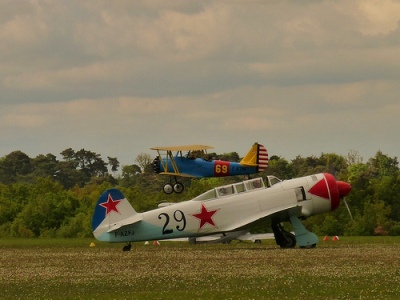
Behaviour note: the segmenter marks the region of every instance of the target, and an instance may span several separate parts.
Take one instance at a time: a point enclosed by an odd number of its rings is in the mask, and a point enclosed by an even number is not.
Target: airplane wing
[[[276,203],[281,203],[281,205],[273,207],[262,206],[260,211],[255,214],[251,214],[238,220],[230,227],[223,228],[227,231],[232,231],[236,229],[252,223],[258,220],[266,217],[275,216],[286,216],[290,210],[296,209],[300,209],[297,203],[285,202],[288,199],[293,199],[293,194],[296,193],[296,189],[286,190],[281,191],[275,195]]]
[[[168,241],[190,242],[198,244],[203,243],[228,243],[233,240],[244,241],[250,241],[254,243],[258,243],[262,240],[270,239],[274,239],[274,233],[265,233],[253,234],[247,231],[236,231],[223,233],[204,236],[197,237],[193,238],[179,238],[169,239]]]
[[[236,239],[243,241],[249,241],[256,242],[257,240],[274,239],[274,233],[263,233],[253,234],[249,232],[247,232],[247,233],[237,237]]]
[[[197,151],[202,150],[213,149],[213,147],[211,146],[196,144],[195,145],[191,145],[175,146],[157,147],[150,148],[151,150],[164,151]]]
[[[174,176],[186,177],[195,178],[197,177],[189,174],[188,174],[176,172],[177,173],[173,172],[160,172],[159,174]]]

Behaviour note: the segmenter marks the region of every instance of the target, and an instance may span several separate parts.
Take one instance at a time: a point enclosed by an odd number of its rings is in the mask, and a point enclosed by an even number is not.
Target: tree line
[[[141,212],[156,208],[161,201],[177,202],[188,200],[214,187],[245,179],[244,177],[206,178],[199,179],[181,178],[186,188],[182,194],[165,195],[162,191],[162,187],[169,177],[153,173],[152,166],[152,157],[148,154],[142,153],[137,156],[134,164],[120,167],[118,159],[114,157],[107,157],[107,162],[97,153],[83,149],[77,151],[69,148],[61,152],[61,161],[53,154],[40,155],[31,158],[21,151],[14,151],[0,159],[0,237],[91,237],[91,218],[98,198],[104,190],[113,187],[119,187],[137,211]],[[346,157],[332,153],[323,153],[319,156],[297,157],[290,161],[275,155],[270,157],[268,168],[260,176],[274,175],[282,180],[322,172],[332,173],[340,180],[351,182],[352,190],[346,199],[350,207],[354,220],[350,218],[346,208],[342,205],[332,213],[310,217],[304,223],[308,229],[319,235],[400,235],[400,173],[397,157],[390,157],[378,151],[375,156],[364,162],[362,157],[355,151],[351,151]],[[270,220],[264,218],[250,227],[251,232],[270,232]],[[212,157],[223,160],[240,161],[239,155],[235,152],[221,154],[209,153]]]

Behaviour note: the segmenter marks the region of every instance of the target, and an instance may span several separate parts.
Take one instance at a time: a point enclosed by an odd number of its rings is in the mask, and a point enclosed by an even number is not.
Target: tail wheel
[[[176,182],[178,183],[175,183],[173,187],[173,191],[178,194],[182,193],[184,189],[184,187],[182,183]]]
[[[122,250],[122,251],[127,252],[125,251],[130,251],[131,249],[131,243],[129,242],[128,241],[127,245],[124,246]]]
[[[164,193],[169,194],[171,194],[174,190],[173,186],[171,185],[173,184],[168,183],[164,185],[163,189]]]

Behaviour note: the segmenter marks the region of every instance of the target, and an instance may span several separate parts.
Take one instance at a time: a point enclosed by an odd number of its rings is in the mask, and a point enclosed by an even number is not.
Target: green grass
[[[400,237],[344,237],[337,241],[321,241],[315,249],[279,249],[271,239],[260,244],[244,243],[233,243],[229,245],[191,245],[181,242],[161,242],[160,246],[146,245],[139,243],[133,244],[131,252],[121,252],[123,244],[109,244],[97,242],[91,239],[0,239],[0,299],[311,299],[400,299]],[[96,247],[88,247],[91,242],[95,243]]]

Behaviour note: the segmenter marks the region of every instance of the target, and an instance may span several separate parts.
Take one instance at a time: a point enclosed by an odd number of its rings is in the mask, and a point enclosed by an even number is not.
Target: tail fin
[[[128,201],[124,196],[120,190],[114,189],[107,190],[99,197],[92,220],[92,229],[96,238],[108,230],[112,227],[117,223],[121,223],[121,221],[136,214],[136,212]]]
[[[250,150],[240,162],[240,164],[250,166],[257,166],[258,168],[258,172],[264,171],[268,166],[268,154],[267,150],[263,145],[256,143],[255,143]]]

